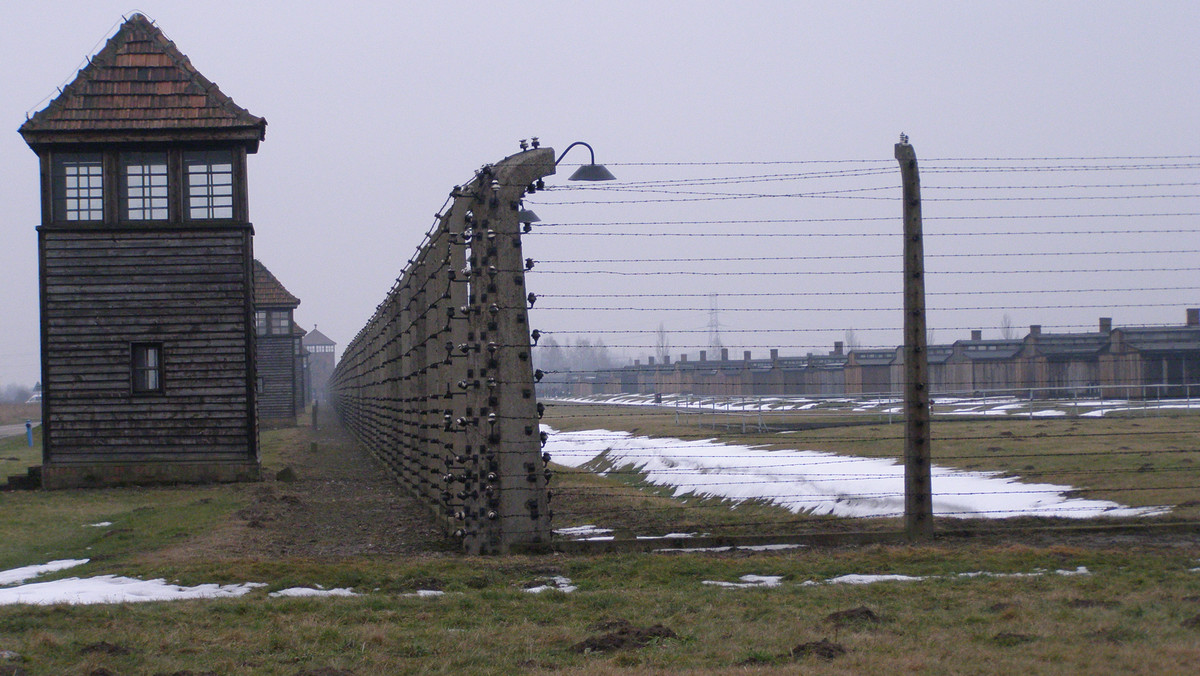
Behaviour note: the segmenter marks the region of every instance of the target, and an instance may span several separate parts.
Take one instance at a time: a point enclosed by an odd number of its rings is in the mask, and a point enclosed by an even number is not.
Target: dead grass
[[[37,421],[41,419],[41,403],[28,404],[0,403],[0,425],[20,424],[28,420]]]
[[[363,462],[351,449],[304,427],[266,434],[263,445],[268,473],[291,465],[300,479],[295,484],[277,484],[0,494],[0,570],[60,558],[93,558],[93,563],[49,577],[116,573],[196,583],[256,581],[269,584],[240,599],[98,606],[0,606],[0,649],[19,653],[22,668],[33,674],[214,672],[294,675],[310,669],[340,669],[356,674],[403,673],[671,673],[838,674],[851,673],[1190,673],[1200,658],[1200,630],[1185,624],[1200,611],[1200,542],[1191,534],[1174,537],[1032,535],[1024,533],[923,545],[791,550],[785,553],[645,554],[473,558],[432,551],[418,554],[327,555],[319,548],[216,554],[227,540],[243,536],[237,515],[263,488],[313,501],[321,489],[311,482],[315,469]],[[637,528],[674,528],[685,515],[674,501],[631,479],[624,483],[577,471],[564,471],[556,484],[612,488],[614,524]],[[570,649],[623,623],[642,628],[660,625],[671,630],[637,648],[585,653]],[[291,585],[355,588],[358,597],[273,599],[266,593]],[[927,576],[923,581],[830,586],[822,581],[849,573]],[[992,428],[987,434],[1045,449],[1054,442],[1035,433],[1055,428]],[[777,588],[727,589],[702,584],[706,580],[734,581],[747,574],[783,576]],[[849,437],[869,430],[813,431],[831,444],[885,451],[888,440],[865,442]],[[526,594],[527,584],[550,575],[568,576],[579,591]],[[828,639],[848,651],[832,658],[793,655],[795,647]],[[830,615],[864,606],[880,620],[836,624]],[[362,531],[312,531],[311,538],[355,539]],[[129,652],[82,652],[103,640]],[[1191,434],[1182,421],[1173,443],[1187,449]],[[439,598],[405,596],[430,587],[446,592]],[[705,512],[731,514],[727,506],[711,500]],[[642,504],[662,510],[652,518],[631,508]],[[1089,575],[1066,576],[1053,573],[1082,566]],[[103,520],[115,522],[110,530],[82,527]],[[1022,576],[960,576],[980,571]],[[309,453],[313,438],[321,441],[319,455]],[[652,432],[645,419],[632,425]],[[654,434],[670,429],[660,420]]]
[[[581,588],[572,594],[525,594],[520,588],[549,562],[543,558],[463,559],[441,567],[446,596],[420,600],[389,591],[388,582],[427,573],[432,562],[409,559],[355,562],[366,583],[355,587],[365,596],[342,599],[269,599],[265,590],[237,600],[132,605],[126,607],[0,608],[0,648],[16,650],[37,673],[78,673],[80,668],[106,668],[116,673],[170,673],[183,670],[294,675],[303,669],[336,668],[358,673],[516,673],[556,669],[582,673],[725,673],[752,666],[752,673],[886,673],[901,665],[926,673],[1148,673],[1185,673],[1200,657],[1196,631],[1181,624],[1200,609],[1196,574],[1188,570],[1198,552],[1194,544],[1186,551],[1158,548],[1124,551],[1085,549],[1071,551],[983,546],[876,548],[755,556],[637,555],[558,559],[552,564]],[[649,636],[642,647],[585,652],[571,649],[623,625],[640,628],[660,626],[673,632]],[[848,585],[804,584],[851,572],[943,575],[926,581]],[[733,580],[746,573],[784,575],[784,584],[772,589],[721,589],[701,584],[706,579]],[[1087,565],[1091,575],[1070,577],[1049,573],[1033,577],[959,578],[950,575],[981,570],[1030,573]],[[792,656],[795,646],[826,639],[843,645],[848,653],[831,659]],[[340,563],[308,563],[305,582],[330,584]],[[829,616],[863,606],[879,620],[836,624]],[[81,648],[102,641],[123,647],[129,654],[81,654]]]

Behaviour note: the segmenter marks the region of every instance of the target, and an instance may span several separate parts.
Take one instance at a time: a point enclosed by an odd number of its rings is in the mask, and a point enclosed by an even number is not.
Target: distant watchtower
[[[315,327],[303,339],[304,347],[308,350],[309,370],[313,399],[319,402],[328,402],[328,381],[333,372],[335,365],[335,355],[336,343],[321,332]]]
[[[252,230],[247,209],[246,159],[264,137],[266,121],[243,110],[201,74],[149,19],[134,13],[57,98],[18,130],[40,159],[42,219],[39,235],[44,445],[43,481],[46,488],[150,482],[249,480],[259,477],[256,424]]]
[[[305,333],[294,322],[294,310],[300,303],[259,260],[255,260],[255,296],[257,347],[257,386],[259,423],[265,427],[296,426],[298,413],[302,412],[305,405],[302,337]]]

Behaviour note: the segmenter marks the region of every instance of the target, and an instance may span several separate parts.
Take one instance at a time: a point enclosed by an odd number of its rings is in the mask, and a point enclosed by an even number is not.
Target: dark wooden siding
[[[251,321],[251,230],[246,226],[205,229],[136,230],[130,229],[63,230],[43,227],[39,235],[43,269],[43,313],[47,463],[81,463],[162,460],[194,462],[253,460],[256,456],[254,405],[248,355],[253,348]],[[162,393],[132,394],[130,355],[131,343],[162,343]]]
[[[295,366],[294,345],[296,340],[292,335],[276,336],[258,336],[257,343],[258,375],[262,382],[262,389],[258,397],[258,408],[260,419],[267,420],[294,418],[297,414],[295,406]]]

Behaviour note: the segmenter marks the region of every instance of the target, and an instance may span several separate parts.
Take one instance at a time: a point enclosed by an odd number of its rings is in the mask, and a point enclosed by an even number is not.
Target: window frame
[[[284,336],[292,334],[291,312],[287,310],[273,310],[269,312],[269,335]]]
[[[135,396],[145,396],[160,395],[164,393],[164,359],[163,344],[159,342],[139,342],[130,344],[130,372],[131,394]]]
[[[237,218],[237,202],[238,172],[237,157],[232,148],[185,150],[182,155],[182,209],[184,221],[229,221]]]
[[[51,213],[53,222],[101,224],[105,223],[105,210],[107,202],[103,152],[70,152],[54,153],[51,158]],[[80,173],[69,174],[68,169],[78,169],[83,166],[87,166],[89,171],[85,174],[87,185],[79,186]],[[72,191],[86,190],[89,194],[82,196]],[[87,208],[79,208],[78,202],[87,201]],[[87,214],[84,218],[77,217],[80,213]],[[72,202],[76,203],[72,209]]]
[[[118,162],[119,179],[118,194],[119,220],[125,222],[165,222],[171,220],[171,201],[170,194],[172,184],[169,153],[164,150],[150,151],[120,151]],[[138,174],[139,179],[150,183],[137,186],[130,185],[132,177],[128,169],[139,166],[143,171]],[[132,204],[134,200],[143,200],[142,205],[136,209],[143,217],[134,217]],[[151,194],[132,196],[134,190],[149,190]],[[156,185],[153,181],[161,176],[161,184]]]

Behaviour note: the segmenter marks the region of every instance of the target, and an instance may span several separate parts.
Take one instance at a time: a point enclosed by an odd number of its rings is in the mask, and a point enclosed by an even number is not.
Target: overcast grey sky
[[[534,135],[559,149],[584,139],[623,181],[813,171],[813,166],[711,167],[627,166],[621,163],[889,159],[899,131],[908,132],[920,158],[1200,155],[1200,86],[1200,3],[1170,2],[528,2],[327,3],[238,1],[42,2],[11,0],[1,5],[0,116],[9,132],[0,135],[0,383],[38,379],[36,233],[39,220],[37,160],[15,131],[28,114],[43,106],[134,9],[149,15],[197,67],[240,105],[268,120],[266,139],[250,163],[250,199],[256,254],[302,302],[296,320],[345,346],[373,311],[433,220],[451,186],[466,181],[476,167],[517,151],[517,140]],[[898,212],[900,202],[753,200],[750,207],[696,202],[643,205],[560,205],[555,201],[616,199],[616,194],[571,192],[546,194],[536,209],[549,222],[726,218],[864,217]],[[601,327],[704,329],[708,313],[559,313],[534,314],[535,327],[584,333]],[[666,239],[531,238],[526,247],[538,259],[671,255]],[[721,299],[721,323],[732,330],[753,325],[825,327],[826,333],[797,340],[794,353],[830,343],[845,329],[899,324],[898,316],[735,317],[733,299]],[[814,279],[674,280],[623,281],[609,289],[715,292],[813,288]],[[1171,304],[1200,305],[1170,290],[1143,309],[1081,309],[1067,323],[1113,313],[1116,323],[1179,323],[1183,312]],[[675,243],[694,256],[778,256],[780,242]],[[600,290],[594,277],[544,273],[529,278],[536,292]],[[981,311],[969,317],[930,318],[931,326],[996,326],[1001,311]],[[1200,249],[1194,230],[1143,245],[1148,249]],[[1013,311],[1017,325],[1063,321],[1063,312]],[[826,256],[875,250],[859,241],[843,241],[821,250]],[[1155,211],[1200,212],[1196,199],[1148,205]],[[785,334],[754,339],[729,335],[727,345],[783,344]],[[1135,178],[1144,182],[1197,180],[1193,171]],[[831,184],[755,187],[781,192],[847,187]],[[1137,263],[1180,268],[1188,259],[1152,256]],[[804,241],[786,243],[792,254],[815,250]],[[610,345],[654,341],[605,335]],[[705,338],[679,335],[675,345],[704,344]],[[872,179],[866,185],[899,184],[899,175]],[[928,247],[944,253],[958,250],[950,240]],[[586,158],[576,149],[563,165]],[[1109,205],[1071,206],[1079,213]],[[1145,226],[1123,218],[1116,227]],[[1165,190],[1195,194],[1195,186]],[[708,308],[706,297],[687,302]]]

